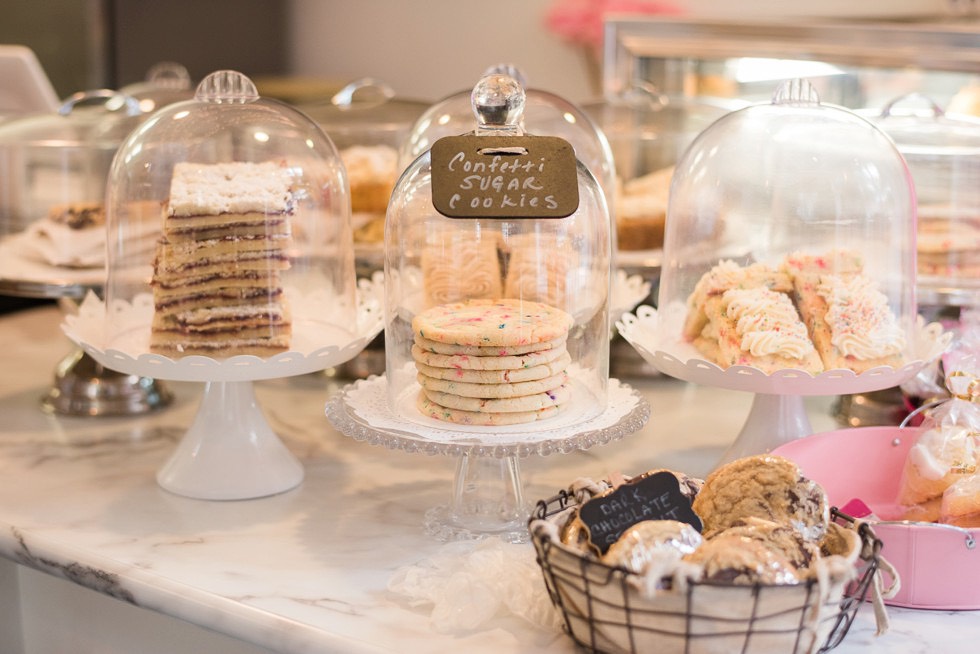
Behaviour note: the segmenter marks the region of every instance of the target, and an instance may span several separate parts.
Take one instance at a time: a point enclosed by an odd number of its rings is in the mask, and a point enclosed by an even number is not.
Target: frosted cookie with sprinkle
[[[528,368],[550,363],[562,357],[567,351],[563,342],[557,347],[520,354],[508,355],[494,355],[476,356],[464,354],[454,355],[447,355],[429,352],[416,345],[412,349],[412,354],[415,361],[428,366],[470,370],[511,370]]]
[[[416,368],[420,374],[430,378],[460,382],[483,384],[499,384],[534,381],[551,377],[564,371],[570,362],[570,356],[564,350],[559,357],[553,360],[537,365],[507,369],[468,369],[464,367],[440,367],[427,365],[416,360]]]
[[[572,317],[563,310],[540,303],[510,299],[488,300],[484,298],[462,302],[437,305],[415,316],[412,323],[413,329],[417,336],[436,342],[467,346],[502,346],[525,345],[547,341],[566,335],[573,323]]]
[[[495,357],[516,356],[560,348],[564,348],[567,338],[567,334],[547,341],[519,345],[475,346],[459,345],[447,343],[441,343],[415,335],[414,344],[422,352],[432,353],[452,356],[463,355],[473,357]]]
[[[510,383],[482,383],[460,382],[435,378],[419,373],[417,379],[423,389],[448,393],[464,397],[481,398],[511,398],[547,392],[562,385],[567,382],[567,374],[562,371],[554,375],[539,380]]]
[[[878,284],[864,274],[860,255],[843,251],[825,255],[808,255],[797,253],[788,255],[781,266],[793,277],[794,300],[812,341],[827,370],[846,369],[859,373],[881,366],[899,367],[904,364],[905,333],[889,306],[887,297],[878,289]]]

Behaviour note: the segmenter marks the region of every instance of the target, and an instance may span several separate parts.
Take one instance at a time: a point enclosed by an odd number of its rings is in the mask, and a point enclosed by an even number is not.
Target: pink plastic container
[[[881,520],[873,525],[876,533],[883,542],[882,556],[894,566],[901,579],[901,588],[895,597],[885,603],[905,607],[950,610],[980,609],[980,530],[917,522],[889,521],[896,513],[895,500],[906,455],[919,434],[919,429],[890,427],[865,427],[830,431],[802,438],[776,448],[773,452],[795,461],[806,476],[819,482],[825,489],[833,506],[842,507],[853,499],[861,499]]]

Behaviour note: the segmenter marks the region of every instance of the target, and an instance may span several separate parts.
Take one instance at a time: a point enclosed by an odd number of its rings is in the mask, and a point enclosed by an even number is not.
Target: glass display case
[[[398,161],[398,149],[407,137],[414,123],[429,105],[422,101],[398,97],[388,83],[372,78],[361,78],[351,82],[326,101],[301,103],[298,108],[312,118],[330,137],[338,149],[347,171],[351,194],[352,222],[359,269],[368,272],[381,269],[384,218],[391,192],[402,169]]]
[[[934,307],[980,307],[980,119],[959,115],[947,115],[939,105],[921,93],[897,97],[870,118],[894,140],[908,165],[915,183],[918,214],[917,239],[917,285],[919,305]]]
[[[145,117],[134,99],[115,91],[100,89],[73,94],[55,113],[37,114],[3,123],[0,130],[0,235],[15,234],[33,226],[43,229],[47,239],[38,239],[39,256],[44,256],[44,246],[49,246],[48,260],[53,265],[84,267],[92,265],[89,260],[94,257],[96,266],[102,267],[104,241],[103,196],[108,172],[113,158],[122,141]],[[74,215],[87,209],[87,215]],[[64,228],[66,235],[62,235],[59,226]]]
[[[970,86],[980,70],[980,19],[962,16],[931,19],[895,21],[813,19],[806,21],[728,21],[682,18],[611,18],[604,23],[603,93],[614,96],[635,82],[648,82],[669,96],[735,98],[754,102],[767,101],[774,85],[791,78],[807,78],[824,101],[854,109],[869,107],[879,109],[897,96],[913,92],[925,93],[944,108],[963,89]]]

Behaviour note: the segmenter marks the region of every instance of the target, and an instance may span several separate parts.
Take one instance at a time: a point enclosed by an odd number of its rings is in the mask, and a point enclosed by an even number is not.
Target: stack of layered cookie
[[[491,426],[533,422],[556,415],[571,396],[566,369],[570,362],[566,341],[573,319],[566,312],[545,304],[508,299],[496,300],[485,299],[438,305],[416,316],[413,321],[415,339],[412,351],[422,388],[417,401],[418,409],[427,417],[458,424]]]
[[[154,307],[150,351],[171,356],[198,355],[225,357],[244,354],[266,357],[289,349],[291,324],[280,273],[290,267],[286,251],[290,241],[289,218],[293,211],[293,198],[287,169],[275,162],[206,164],[181,162],[175,166],[162,236],[157,247],[152,280]]]

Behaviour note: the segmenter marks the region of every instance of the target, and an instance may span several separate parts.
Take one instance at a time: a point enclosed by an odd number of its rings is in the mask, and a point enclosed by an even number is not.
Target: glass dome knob
[[[471,95],[472,106],[479,126],[484,127],[491,127],[518,126],[522,117],[526,101],[526,93],[520,83],[513,77],[503,74],[491,74],[481,79],[474,88]]]
[[[219,104],[243,104],[254,101],[260,97],[254,84],[247,76],[239,72],[230,70],[221,70],[213,73],[204,78],[197,87],[195,95],[195,100]]]
[[[483,74],[483,76],[494,74],[498,74],[507,75],[514,78],[522,88],[527,88],[527,79],[523,72],[516,64],[506,63],[498,63],[488,68]]]
[[[182,65],[176,62],[164,61],[152,66],[147,73],[145,80],[161,88],[180,90],[188,89],[191,84],[191,80],[188,70]]]
[[[792,79],[784,82],[779,85],[773,95],[773,104],[791,104],[795,105],[812,104],[820,104],[819,94],[809,81],[802,79]]]

